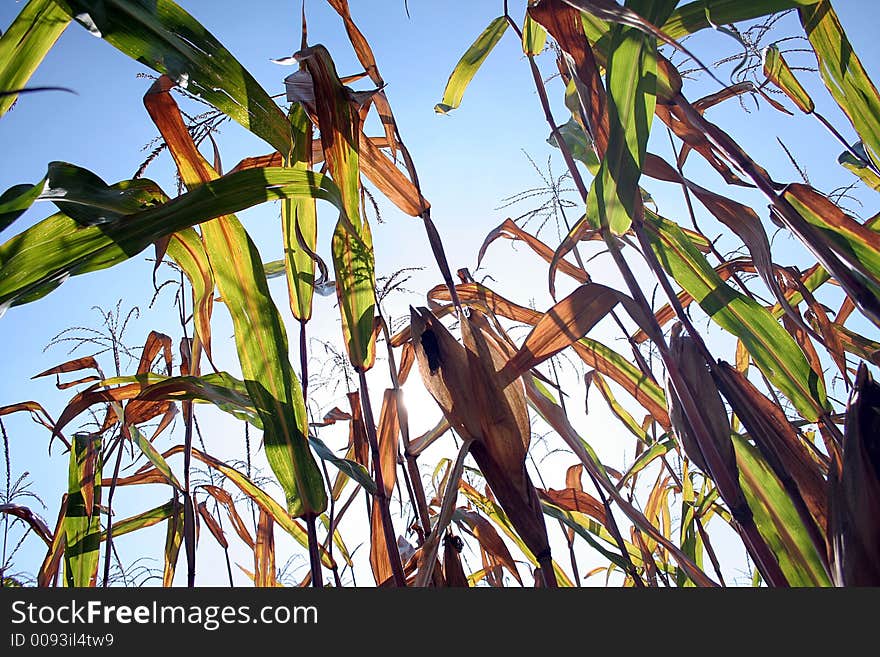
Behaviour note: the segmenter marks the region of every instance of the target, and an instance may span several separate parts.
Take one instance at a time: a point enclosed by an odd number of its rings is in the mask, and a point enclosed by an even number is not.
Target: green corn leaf
[[[612,42],[606,69],[606,79],[608,88],[609,140],[598,171],[589,191],[587,202],[587,217],[594,228],[608,227],[615,235],[622,235],[628,230],[635,214],[635,205],[638,201],[638,182],[640,177],[656,100],[655,92],[646,81],[656,79],[656,57],[649,37],[637,29],[617,26],[612,30]]]
[[[126,215],[122,218],[99,225],[84,226],[67,215],[60,213],[53,215],[0,245],[0,308],[32,300],[29,295],[47,291],[46,285],[57,285],[67,277],[105,268],[133,257],[162,237],[221,215],[241,210],[263,202],[301,195],[328,200],[342,210],[338,190],[331,180],[319,174],[277,167],[242,170],[228,174],[163,204]]]
[[[733,434],[733,440],[742,487],[759,531],[777,558],[781,568],[791,586],[832,586],[818,554],[791,501],[778,479],[757,451],[741,435]]]
[[[845,213],[826,197],[807,185],[794,183],[787,186],[782,195],[810,225],[818,229],[811,237],[822,241],[843,261],[860,276],[862,282],[875,297],[880,298],[880,237],[876,230],[859,222]],[[859,302],[859,297],[854,295],[854,301]]]
[[[621,479],[620,484],[621,487],[625,486],[629,481],[633,477],[643,470],[656,459],[659,458],[675,448],[675,442],[671,439],[659,441],[643,452],[639,456],[633,464],[627,471]]]
[[[184,532],[184,506],[178,501],[173,499],[172,503],[173,509],[168,519],[164,552],[163,586],[167,588],[172,586],[181,545],[182,545]]]
[[[118,377],[103,380],[100,384],[106,386],[136,383],[140,384],[141,390],[134,399],[142,401],[191,401],[209,403],[241,420],[245,421],[262,430],[262,423],[249,396],[245,383],[225,372],[215,372],[199,376],[183,376],[169,377],[151,372],[139,375]]]
[[[16,185],[6,190],[0,197],[0,231],[4,230],[26,211],[40,195],[43,189],[45,180],[35,185],[24,184]]]
[[[179,504],[172,500],[154,508],[113,523],[112,528],[112,538],[115,539],[126,534],[148,527],[152,526],[169,518],[174,514],[176,508]],[[107,532],[103,531],[101,537],[102,542],[107,539]]]
[[[864,156],[858,158],[849,151],[843,151],[838,157],[838,163],[847,169],[863,181],[867,186],[876,191],[880,191],[880,177],[869,166],[867,160],[867,155],[864,151],[864,146],[860,141],[852,148]]]
[[[315,200],[311,198],[293,198],[282,201],[282,224],[285,256],[284,260],[291,312],[296,319],[306,321],[311,317],[315,278],[315,261],[299,242],[298,232],[307,247],[314,253],[317,247],[317,213]],[[303,171],[308,170],[311,158],[312,140],[312,126],[300,103],[294,103],[289,116],[294,138],[294,152],[287,165]]]
[[[23,88],[41,62],[70,22],[71,18],[54,0],[31,0],[24,7],[0,39],[0,92],[7,92]],[[0,95],[0,116],[6,113],[18,97],[18,94]]]
[[[96,583],[101,537],[100,511],[102,466],[100,436],[93,437],[87,434],[76,434],[73,438],[70,451],[67,507],[63,524],[66,541],[64,556],[65,570],[65,585],[69,587],[94,587]]]
[[[611,534],[597,521],[584,514],[563,509],[546,501],[541,501],[542,511],[547,515],[560,521],[572,529],[594,549],[611,562],[624,570],[628,569],[628,564],[620,554],[610,550],[595,539],[597,535],[608,543],[617,547],[617,543]],[[629,543],[625,543],[626,547],[631,559],[635,565],[640,565],[643,561],[641,553],[638,548]]]
[[[295,517],[320,515],[326,507],[327,497],[322,476],[307,443],[307,416],[301,386],[289,360],[285,326],[271,296],[259,252],[239,220],[232,214],[217,217],[201,226],[202,236],[218,289],[231,316],[239,360],[245,385],[263,424],[263,443],[268,461],[286,496],[288,512]],[[218,175],[199,152],[185,126],[178,107],[161,77],[144,98],[146,108],[165,139],[182,179],[189,189],[197,191],[217,180]],[[293,170],[302,176],[310,173]]]
[[[655,381],[647,377],[633,364],[622,355],[598,341],[585,337],[571,346],[584,362],[620,385],[640,403],[660,425],[666,428],[670,427],[665,394]]]
[[[342,321],[343,335],[351,364],[358,371],[365,371],[372,367],[375,357],[375,342],[373,328],[375,309],[375,268],[372,238],[369,224],[360,207],[359,134],[360,118],[349,97],[349,93],[338,77],[331,57],[324,46],[316,46],[307,50],[303,62],[314,83],[318,121],[324,153],[330,173],[340,191],[345,210],[340,216],[333,233],[331,247],[336,279],[336,289]]]
[[[354,566],[353,565],[350,552],[344,542],[340,532],[336,529],[333,535],[333,541],[341,554],[345,563],[350,567]],[[320,519],[326,530],[329,531],[330,525],[330,520],[327,514],[321,514]]]
[[[587,215],[594,228],[607,227],[616,235],[621,235],[628,230],[635,215],[636,204],[640,202],[639,182],[656,102],[657,56],[655,39],[639,29],[622,25],[616,25],[612,28],[606,64],[606,81],[608,96],[609,140],[598,172],[592,183],[587,200]],[[660,22],[670,14],[676,3],[669,0],[648,3],[640,0],[626,2],[627,7],[636,11],[649,21]]]
[[[762,54],[764,75],[783,91],[794,104],[803,112],[809,114],[814,111],[815,106],[810,96],[796,78],[776,44],[772,44],[763,50]]]
[[[449,78],[440,103],[434,106],[435,112],[444,114],[459,107],[465,90],[472,79],[489,54],[501,38],[508,26],[507,17],[501,16],[494,19],[464,54],[453,70]]]
[[[699,568],[703,569],[703,543],[702,538],[696,526],[696,511],[697,507],[694,488],[690,475],[687,471],[687,464],[683,463],[682,479],[682,518],[680,532],[681,550],[696,563]],[[697,586],[687,575],[683,569],[676,568],[676,582],[679,587],[692,587]]]
[[[269,261],[263,263],[263,268],[267,279],[278,278],[286,273],[285,259],[280,259],[278,260]]]
[[[671,38],[678,39],[714,25],[724,25],[753,19],[789,9],[815,4],[818,0],[696,0],[678,7],[661,28]]]
[[[322,441],[317,436],[311,436],[309,441],[316,453],[321,459],[334,465],[342,473],[353,479],[365,489],[371,493],[376,493],[376,484],[364,466],[355,461],[339,457]]]
[[[165,477],[169,484],[179,491],[185,492],[168,464],[162,456],[142,433],[133,424],[127,427],[133,441],[154,467]]]
[[[66,8],[70,16],[93,34],[102,38],[125,54],[158,72],[166,75],[193,94],[209,103],[267,142],[282,154],[289,153],[292,145],[289,126],[283,112],[253,77],[218,40],[187,12],[171,0],[152,0],[148,2],[131,2],[127,0],[59,0],[58,4]]]
[[[193,228],[186,228],[171,235],[167,245],[166,252],[185,273],[190,282],[192,290],[192,302],[195,331],[194,336],[210,359],[212,355],[211,346],[211,319],[213,308],[215,283],[212,269],[201,238]]]
[[[547,34],[546,30],[527,13],[526,14],[522,30],[522,41],[523,53],[527,55],[536,56],[542,52],[546,42]]]
[[[799,11],[800,19],[809,40],[818,58],[821,77],[837,103],[850,120],[864,145],[868,155],[875,165],[880,164],[880,96],[854,51],[829,0],[822,0],[812,5],[801,7]]]
[[[615,398],[612,391],[602,375],[594,371],[592,374],[592,383],[600,392],[614,414],[631,433],[644,443],[648,444],[651,442],[648,436],[644,430],[632,416]]]
[[[262,420],[265,451],[270,464],[287,497],[288,511],[294,516],[323,513],[327,500],[322,477],[307,445],[307,417],[301,387],[289,361],[286,331],[270,294],[258,251],[239,221],[232,215],[216,219],[203,225],[203,234],[219,290],[232,317],[235,332],[236,344],[245,384]]]
[[[727,285],[699,251],[692,244],[677,225],[646,210],[644,224],[649,241],[662,266],[698,303],[705,312],[722,328],[740,339],[756,364],[772,383],[790,400],[805,419],[815,421],[825,410],[828,404],[822,379],[810,368],[808,361],[795,341],[764,307]]]
[[[595,151],[586,134],[573,117],[565,124],[559,127],[558,133],[562,138],[567,146],[572,157],[583,162],[594,175],[598,171],[599,161],[596,155]],[[550,145],[558,148],[556,133],[551,133],[547,140]]]

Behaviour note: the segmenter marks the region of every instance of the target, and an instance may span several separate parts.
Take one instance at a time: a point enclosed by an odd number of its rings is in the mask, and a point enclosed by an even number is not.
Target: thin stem
[[[635,586],[643,589],[645,585],[632,561],[612,512],[611,506],[598,481],[592,472],[588,470],[588,474],[602,502],[605,512],[606,526],[609,530],[618,546],[622,558],[626,563],[628,571],[633,579]]]
[[[726,586],[723,577],[718,559],[714,549],[699,517],[696,515],[694,519],[699,533],[702,539],[716,574],[717,575],[722,586]]]
[[[185,550],[187,561],[187,585],[190,589],[195,586],[196,563],[195,554],[195,530],[194,511],[191,496],[191,483],[190,479],[193,430],[193,402],[185,400],[182,404],[185,424],[184,449],[184,512],[185,516],[184,531]]]
[[[118,450],[112,479],[108,494],[107,509],[107,522],[105,548],[104,570],[102,586],[105,587],[109,586],[111,548],[113,544],[113,500],[121,464],[123,450],[120,445]]]
[[[813,111],[812,113],[844,147],[845,149],[859,161],[864,161],[871,170],[878,175],[880,175],[880,170],[870,157],[864,158],[852,148],[845,139],[824,116],[817,112]]]
[[[11,462],[9,450],[9,442],[4,423],[0,418],[0,431],[2,435],[4,447],[5,469],[5,494],[4,503],[11,503]],[[5,578],[5,574],[9,517],[9,514],[4,514],[4,527],[2,553],[2,560],[0,560],[0,587],[4,587],[6,583]]]
[[[316,526],[316,516],[313,514],[309,514],[304,517],[307,526],[312,585],[315,588],[323,588],[323,579],[320,552]]]
[[[307,392],[308,386],[308,356],[307,349],[306,320],[300,320],[300,328],[299,335],[300,341],[299,346],[301,370],[301,384],[304,403],[308,402]]]

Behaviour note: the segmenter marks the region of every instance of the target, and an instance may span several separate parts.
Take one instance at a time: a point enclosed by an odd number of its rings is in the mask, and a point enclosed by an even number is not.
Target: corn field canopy
[[[5,475],[0,506],[2,586],[473,587],[811,587],[880,585],[880,97],[875,84],[880,58],[865,4],[852,0],[482,0],[473,4],[272,0],[244,10],[235,3],[159,0],[29,0],[0,7],[0,329],[4,358],[0,403]]]

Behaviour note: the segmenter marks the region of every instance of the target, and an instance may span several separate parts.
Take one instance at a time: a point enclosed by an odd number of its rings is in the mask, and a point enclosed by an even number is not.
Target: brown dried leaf
[[[274,521],[269,513],[261,508],[259,517],[254,555],[254,583],[256,587],[274,587],[278,585],[276,580],[274,534]]]
[[[379,446],[379,454],[380,464],[386,496],[390,499],[393,494],[396,481],[396,473],[399,431],[400,427],[398,417],[396,399],[396,393],[394,389],[386,389],[384,394],[377,431]]]
[[[357,462],[369,470],[369,443],[361,412],[360,397],[358,392],[352,392],[347,394],[351,410],[351,416],[349,428],[349,445],[354,446],[354,457]]]
[[[203,501],[197,507],[199,515],[205,522],[209,530],[216,540],[224,549],[228,548],[228,542],[218,522],[211,514],[208,510],[205,502]]]
[[[477,264],[478,268],[489,245],[497,239],[504,238],[515,241],[524,241],[529,247],[549,264],[554,261],[554,250],[532,235],[521,228],[511,219],[506,219],[503,223],[488,234],[479,251]],[[558,269],[583,284],[590,282],[590,277],[587,272],[563,259],[558,259],[557,264]]]
[[[28,507],[12,503],[0,504],[0,515],[4,514],[18,517],[30,526],[33,531],[51,548],[53,540],[53,535],[44,521]]]
[[[579,287],[567,297],[557,303],[541,317],[516,354],[505,366],[500,374],[503,381],[511,380],[559,352],[586,335],[600,320],[607,316],[620,299],[619,293],[605,286],[596,284],[586,284]]]
[[[568,511],[578,512],[588,515],[604,525],[606,521],[604,505],[597,499],[581,490],[571,487],[560,490],[550,489],[546,490],[538,489],[539,496],[552,504]]]
[[[100,367],[95,359],[91,356],[87,356],[70,360],[33,376],[33,379],[53,374],[57,374],[83,370],[84,369],[95,369],[103,379]]]
[[[251,549],[255,549],[255,543],[248,530],[247,527],[237,511],[232,497],[226,490],[212,485],[205,485],[201,487],[226,508],[228,516],[236,532],[239,536]]]
[[[64,492],[62,496],[52,542],[40,567],[37,578],[37,586],[42,588],[52,586],[58,577],[61,562],[66,546],[66,533],[64,529],[64,522],[66,517],[68,494]]]
[[[376,496],[372,501],[370,520],[370,547],[369,560],[376,584],[380,586],[387,581],[394,582],[393,575],[382,523],[380,502]]]
[[[502,566],[506,568],[521,585],[522,581],[514,560],[506,544],[489,520],[476,512],[462,509],[458,509],[456,513],[468,526],[471,532],[477,539],[482,549]]]

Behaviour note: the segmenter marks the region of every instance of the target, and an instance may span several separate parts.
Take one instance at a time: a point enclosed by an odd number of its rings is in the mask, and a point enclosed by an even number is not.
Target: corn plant
[[[535,126],[559,152],[576,198],[563,201],[556,177],[550,206],[564,233],[550,244],[512,218],[487,233],[477,263],[503,239],[519,243],[543,265],[553,303],[543,308],[506,298],[463,268],[454,276],[370,46],[345,0],[330,0],[364,71],[355,77],[338,70],[329,49],[309,40],[305,7],[300,49],[284,62],[298,67],[286,80],[285,104],[279,104],[201,24],[173,1],[30,0],[0,39],[0,115],[8,110],[58,36],[74,22],[157,73],[142,99],[183,186],[173,197],[144,176],[109,184],[75,163],[50,162],[44,180],[11,188],[0,196],[0,228],[9,228],[33,203],[50,201],[58,211],[0,245],[0,308],[38,302],[69,277],[103,270],[154,247],[157,266],[168,261],[182,274],[180,362],[171,358],[175,339],[154,330],[146,339],[136,371],[107,377],[94,357],[79,357],[41,374],[89,373],[66,385],[80,388],[56,420],[36,401],[5,405],[0,414],[29,411],[69,453],[69,484],[54,525],[35,528],[48,547],[37,581],[41,585],[91,586],[108,581],[113,537],[166,523],[163,584],[171,586],[181,546],[187,556],[187,585],[194,586],[200,527],[228,551],[221,514],[253,556],[253,585],[279,586],[274,529],[281,528],[308,553],[309,570],[301,585],[343,584],[340,572],[354,561],[339,526],[364,493],[370,570],[377,586],[573,586],[598,573],[619,573],[626,587],[727,585],[710,527],[727,526],[755,566],[753,581],[768,586],[880,585],[880,452],[877,423],[880,389],[872,376],[880,344],[852,326],[880,327],[880,238],[876,216],[863,222],[808,182],[779,182],[705,111],[745,96],[841,140],[840,162],[860,185],[880,190],[880,98],[828,0],[694,1],[533,0],[515,17],[505,1],[452,71],[435,111],[452,116],[467,111],[465,91],[501,39],[518,39],[536,94],[547,125]],[[421,220],[438,282],[396,327],[385,312],[369,214],[373,194],[382,194],[401,214]],[[310,418],[309,339],[314,294],[335,290],[348,407]],[[262,449],[283,500],[241,467],[194,445],[200,404],[211,404],[262,435]],[[266,149],[223,173],[217,146],[212,163],[198,149],[202,138],[174,97],[182,88],[265,141]],[[635,446],[635,458],[623,467],[602,461],[566,405],[583,383],[565,375],[576,361]],[[760,18],[767,29],[783,10],[795,13],[823,84],[850,124],[838,127],[819,113],[783,40],[764,45],[734,26]],[[275,200],[280,204],[282,260],[267,263],[235,212]],[[684,42],[704,30],[743,46],[738,81],[723,82]],[[776,227],[793,238],[812,266],[799,268],[783,263],[757,210],[732,197],[743,188],[762,193]],[[170,501],[120,521],[107,511],[116,488],[149,484],[166,486]],[[214,367],[211,321],[219,297],[231,316],[241,378]],[[402,391],[414,370],[443,417],[434,429],[414,437]],[[571,456],[562,488],[549,488],[534,463],[536,432]],[[299,346],[299,364],[291,363],[289,329],[268,289],[273,276],[284,276]],[[735,239],[739,255],[725,257],[695,219],[697,203]],[[661,212],[642,185],[650,179],[679,186],[683,203]],[[599,284],[583,251],[605,252],[618,284]],[[341,455],[318,438],[321,427],[348,422],[348,442]],[[718,174],[724,189],[710,189],[685,175],[689,157]],[[73,420],[94,407],[105,415],[93,431],[64,435]],[[388,364],[387,387],[376,405],[366,377],[382,360]],[[631,352],[624,354],[596,338],[600,322],[620,332]],[[185,434],[182,443],[160,446],[179,407]],[[440,443],[455,447],[455,458],[425,464],[423,456]],[[119,475],[125,448],[147,463],[130,476]],[[711,94],[689,101],[695,74],[715,85]],[[656,130],[668,131],[671,159],[652,151]],[[575,547],[584,547],[603,564],[584,574]],[[558,74],[562,102],[553,102],[542,64]],[[322,240],[329,242],[333,273],[317,253]],[[560,273],[576,284],[567,296],[556,291]],[[207,470],[211,484],[192,478],[194,461]],[[365,128],[374,111],[383,134],[368,135]],[[718,334],[734,340],[735,353],[718,349]],[[332,208],[332,226],[321,223],[318,209]],[[147,437],[142,424],[159,418],[159,429]],[[465,558],[464,546],[482,562],[476,569]],[[525,579],[514,553],[530,567]],[[395,496],[406,509],[392,514]],[[569,549],[565,566],[556,546]]]

